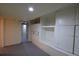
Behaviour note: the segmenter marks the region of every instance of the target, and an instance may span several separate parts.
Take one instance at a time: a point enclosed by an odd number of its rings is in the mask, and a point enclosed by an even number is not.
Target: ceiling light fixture
[[[31,13],[32,11],[33,13],[34,9],[33,7],[29,7],[28,9]]]

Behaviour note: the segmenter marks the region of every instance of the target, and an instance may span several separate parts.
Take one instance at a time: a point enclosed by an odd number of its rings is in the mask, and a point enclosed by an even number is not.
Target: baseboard
[[[2,48],[13,46],[23,44],[21,42],[19,43],[7,45],[6,45]]]

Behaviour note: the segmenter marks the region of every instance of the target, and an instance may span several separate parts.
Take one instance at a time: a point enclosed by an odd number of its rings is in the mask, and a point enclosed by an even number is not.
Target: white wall
[[[21,25],[19,21],[17,21],[16,17],[9,17],[5,16],[7,17],[0,16],[0,47],[2,47],[12,45],[21,43]]]
[[[4,37],[4,45],[7,46],[16,44],[21,43],[21,25],[19,21],[17,21],[17,19],[13,17],[6,17],[4,20],[4,34],[5,32]]]
[[[3,47],[4,45],[4,22],[3,17],[0,17],[0,47]]]

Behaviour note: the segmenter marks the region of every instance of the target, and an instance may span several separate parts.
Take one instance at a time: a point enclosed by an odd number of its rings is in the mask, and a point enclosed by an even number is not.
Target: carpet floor
[[[22,43],[24,44],[12,45],[14,46],[9,46],[2,48],[0,48],[0,56],[49,56],[49,55],[36,46],[32,43]]]

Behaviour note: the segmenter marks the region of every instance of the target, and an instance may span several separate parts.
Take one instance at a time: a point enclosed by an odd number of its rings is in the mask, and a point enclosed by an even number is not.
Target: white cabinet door
[[[56,47],[60,48],[61,49],[70,53],[72,53],[73,47],[73,38],[74,32],[73,34],[74,30],[74,26],[59,26],[55,28],[55,43]]]
[[[30,26],[31,30],[31,34],[30,32],[31,36],[31,40],[35,39],[34,38],[34,25],[32,25]]]
[[[76,16],[75,14],[76,18],[76,25],[79,25],[79,7],[76,7]]]
[[[50,14],[45,15],[41,17],[40,18],[42,27],[43,26],[55,26],[55,14],[54,13],[50,13]]]
[[[31,29],[32,35],[31,33],[32,37],[32,40],[36,39],[40,39],[40,32],[41,28],[40,30],[40,24],[33,24],[32,26],[31,24]]]
[[[75,49],[74,53],[78,55],[79,55],[79,26],[76,26],[76,30],[75,37]]]
[[[78,26],[76,26],[75,39],[75,46],[74,51],[75,49],[74,53],[78,55],[79,55],[79,12],[79,7],[76,7],[76,16],[75,14],[76,20],[76,25],[78,25]]]
[[[74,25],[75,24],[74,17],[74,8],[72,7],[68,8],[66,8],[61,10],[56,13],[56,25]]]

